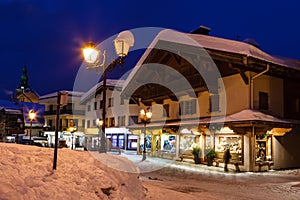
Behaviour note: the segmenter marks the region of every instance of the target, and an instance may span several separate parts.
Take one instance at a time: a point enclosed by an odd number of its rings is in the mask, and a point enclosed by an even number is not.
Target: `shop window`
[[[167,133],[166,134],[162,134],[160,140],[160,148],[162,152],[173,153],[177,152],[176,151],[176,140],[175,135],[171,135]],[[157,142],[157,148],[159,144],[158,145],[159,140],[155,141]]]
[[[124,145],[125,141],[124,139],[124,135],[119,135],[118,140],[118,146],[120,149],[124,149]]]
[[[263,134],[265,135],[257,135],[256,138],[256,160],[257,162],[262,161],[271,161],[273,159],[272,156],[272,137],[267,135],[268,134]]]
[[[137,145],[138,137],[137,135],[127,135],[127,149],[131,150],[135,150],[137,149]]]
[[[169,112],[169,104],[164,104],[166,105],[163,105],[164,110],[163,111],[163,117],[170,117]]]
[[[180,154],[182,154],[187,150],[192,150],[192,145],[193,145],[195,141],[195,137],[197,136],[193,135],[181,135],[180,138]]]
[[[268,100],[268,93],[264,92],[259,92],[259,109],[262,110],[267,110],[269,109]]]
[[[143,136],[143,134],[142,134],[142,138],[140,140],[140,150],[143,151],[144,149],[144,139],[146,139],[146,143],[145,141],[146,147],[146,151],[151,151],[152,141],[152,136],[150,135],[146,135],[146,137]]]
[[[242,137],[238,135],[217,135],[219,136],[215,136],[215,145],[216,157],[220,159],[223,159],[224,151],[225,153],[226,148],[230,147],[231,160],[239,161],[243,161],[242,150],[243,145],[242,144]]]
[[[116,148],[117,146],[117,141],[118,143],[117,136],[118,135],[112,135],[111,142],[111,144],[112,148]]]
[[[211,94],[210,97],[210,112],[216,112],[220,110],[219,105],[219,95],[217,94]]]

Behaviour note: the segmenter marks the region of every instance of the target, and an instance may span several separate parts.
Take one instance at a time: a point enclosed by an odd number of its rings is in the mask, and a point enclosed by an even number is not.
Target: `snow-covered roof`
[[[215,50],[237,54],[255,58],[271,63],[285,67],[300,70],[300,61],[298,60],[276,57],[278,56],[273,56],[257,48],[250,44],[244,42],[233,40],[226,39],[212,36],[197,34],[191,34],[185,33],[175,32],[171,30],[164,30],[159,33],[151,43],[130,73],[123,86],[122,95],[126,96],[125,91],[129,83],[134,77],[140,69],[143,64],[152,51],[160,41],[165,41],[173,43],[187,45],[197,47],[202,47],[205,49]],[[180,55],[180,50],[178,50]]]
[[[278,123],[291,124],[291,121],[285,119],[281,119],[271,115],[267,114],[264,113],[257,110],[246,109],[241,111],[230,115],[224,116],[217,116],[209,118],[205,118],[198,120],[199,124],[218,123],[240,122],[252,121],[261,122],[267,122]],[[183,124],[187,124],[192,122],[190,121],[184,121],[180,123]]]
[[[300,70],[300,61],[287,58],[282,58],[275,56],[273,56],[250,44],[244,42],[233,40],[226,39],[212,36],[196,34],[186,34],[200,44],[200,46],[205,47],[203,48],[228,52],[245,55],[249,57],[257,58],[268,62],[280,65],[287,67],[294,68]]]
[[[93,97],[95,97],[95,92],[96,94],[97,89],[103,86],[103,81],[100,82],[94,86],[88,91],[81,96],[81,100],[80,101],[81,103]],[[119,79],[107,79],[106,82],[106,86],[109,87],[113,87],[122,88],[124,84],[125,80]]]
[[[84,93],[85,92],[72,91],[64,90],[59,92],[68,92],[69,97],[70,96],[77,97],[81,97]],[[39,97],[39,100],[44,99],[50,98],[57,97],[57,92],[53,92],[53,93],[46,94],[42,96]]]

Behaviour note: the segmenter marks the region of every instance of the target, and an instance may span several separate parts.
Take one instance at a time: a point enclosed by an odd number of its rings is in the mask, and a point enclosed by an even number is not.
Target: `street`
[[[219,199],[256,199],[254,200],[261,199],[267,200],[282,199],[288,200],[299,199],[300,193],[300,169],[288,170],[274,170],[267,172],[254,173],[250,172],[235,173],[232,169],[227,173],[223,172],[223,168],[219,167],[209,167],[205,165],[195,165],[190,163],[177,161],[173,162],[165,159],[153,158],[149,158],[141,165],[139,161],[139,156],[126,155],[126,157],[135,162],[136,166],[143,166],[139,169],[145,172],[140,174],[139,178],[146,189],[147,199]],[[155,171],[149,171],[150,167],[157,170]]]

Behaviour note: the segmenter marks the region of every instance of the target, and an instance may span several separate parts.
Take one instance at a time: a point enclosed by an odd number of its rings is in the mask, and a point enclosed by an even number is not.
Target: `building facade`
[[[107,142],[107,151],[118,149],[129,150],[137,150],[137,138],[139,137],[130,133],[127,127],[132,124],[136,124],[138,121],[138,107],[137,102],[132,100],[124,99],[120,97],[120,93],[124,82],[124,80],[119,80],[107,79],[106,90],[106,126],[105,131]],[[86,147],[90,150],[98,150],[100,143],[100,135],[101,127],[97,123],[97,119],[102,120],[103,104],[103,84],[104,83],[100,82],[83,95],[81,99],[81,104],[85,106],[85,143]]]
[[[67,93],[67,105],[60,108],[59,121],[58,127],[59,135],[60,140],[65,143],[69,148],[76,146],[83,146],[84,136],[85,113],[84,111],[85,107],[82,105],[80,105],[80,99],[83,94],[82,92],[70,91],[64,91],[61,93]],[[56,123],[57,103],[58,94],[59,93],[55,92],[41,96],[40,96],[39,100],[40,104],[45,105],[45,110],[44,114],[45,122],[44,128],[45,132],[44,134],[48,136],[49,146],[54,146],[54,139]],[[71,127],[76,127],[76,132],[71,133],[69,129]]]
[[[300,140],[299,127],[299,92],[293,89],[300,84],[300,66],[299,61],[274,57],[261,50],[256,46],[243,42],[214,37],[208,35],[175,33],[164,31],[157,36],[141,58],[124,84],[122,92],[123,97],[139,99],[141,107],[151,108],[153,115],[150,123],[146,125],[146,131],[140,120],[138,124],[129,127],[131,131],[140,135],[139,146],[143,146],[145,138],[148,145],[146,149],[149,155],[177,159],[197,145],[202,151],[201,157],[203,162],[207,162],[208,156],[207,152],[212,149],[216,153],[215,161],[222,166],[224,150],[229,147],[232,157],[230,167],[234,168],[237,164],[242,171],[253,171],[266,170],[272,167],[276,169],[300,166],[299,151],[296,147]]]

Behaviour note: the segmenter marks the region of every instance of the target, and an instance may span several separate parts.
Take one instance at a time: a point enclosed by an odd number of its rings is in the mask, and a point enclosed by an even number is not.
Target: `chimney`
[[[193,34],[196,34],[209,35],[209,32],[212,30],[210,28],[202,25],[200,26],[196,29],[190,32]]]

